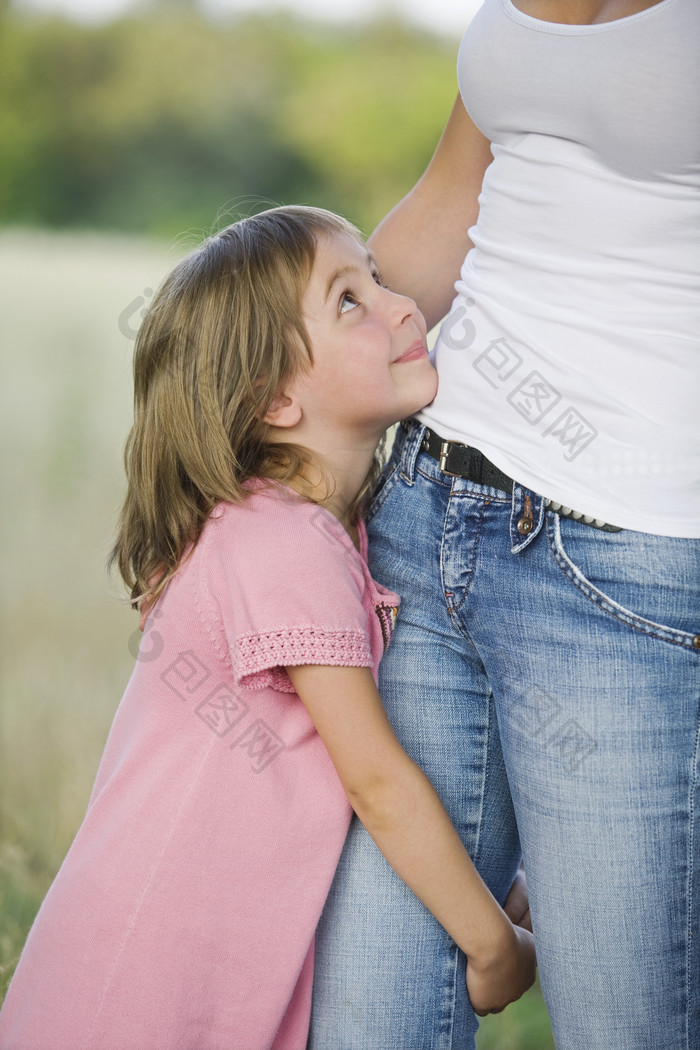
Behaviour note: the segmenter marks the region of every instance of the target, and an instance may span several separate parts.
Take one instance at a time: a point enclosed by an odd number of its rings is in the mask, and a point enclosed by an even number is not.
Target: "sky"
[[[412,22],[432,28],[437,34],[460,35],[483,0],[203,0],[203,6],[215,13],[258,10],[291,9],[302,15],[327,20],[342,21],[374,16],[389,12]],[[41,11],[58,12],[90,22],[103,21],[120,14],[133,5],[134,0],[15,0],[16,6]]]

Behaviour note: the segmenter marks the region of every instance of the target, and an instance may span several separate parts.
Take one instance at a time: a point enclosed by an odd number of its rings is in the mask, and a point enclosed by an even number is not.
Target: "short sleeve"
[[[253,689],[271,687],[284,692],[294,692],[285,667],[306,664],[371,667],[373,663],[367,611],[363,602],[366,582],[362,559],[341,524],[327,510],[303,501],[289,489],[254,492],[242,506],[223,505],[207,525],[201,590],[206,600],[206,617],[228,652],[237,684]]]

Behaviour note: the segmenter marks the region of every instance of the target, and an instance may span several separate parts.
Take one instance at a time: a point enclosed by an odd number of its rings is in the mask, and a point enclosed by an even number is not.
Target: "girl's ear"
[[[264,417],[264,421],[269,425],[282,428],[290,428],[295,426],[300,422],[302,415],[302,408],[298,401],[282,392],[276,395]]]

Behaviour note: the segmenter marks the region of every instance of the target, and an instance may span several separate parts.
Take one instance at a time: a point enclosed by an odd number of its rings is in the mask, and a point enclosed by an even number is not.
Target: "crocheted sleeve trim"
[[[306,664],[369,667],[373,665],[369,639],[362,630],[336,631],[322,630],[312,627],[301,627],[241,637],[236,640],[235,662],[241,686],[256,689],[271,687],[282,692],[295,692],[291,682],[284,667]]]

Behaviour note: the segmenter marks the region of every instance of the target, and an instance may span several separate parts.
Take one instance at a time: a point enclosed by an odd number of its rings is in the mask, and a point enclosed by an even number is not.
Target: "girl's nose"
[[[391,311],[392,318],[396,324],[401,324],[405,321],[413,318],[417,312],[417,306],[414,300],[407,296],[393,292],[388,293],[392,296]]]

